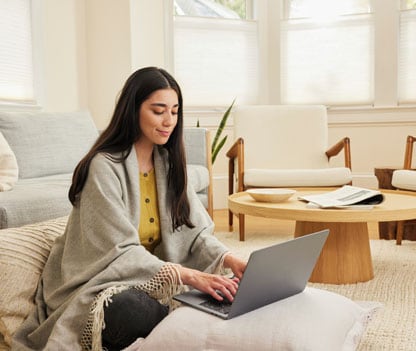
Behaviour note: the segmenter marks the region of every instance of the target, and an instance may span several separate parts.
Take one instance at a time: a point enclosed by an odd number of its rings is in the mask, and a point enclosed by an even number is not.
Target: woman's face
[[[177,123],[178,112],[179,106],[177,93],[172,89],[168,88],[158,90],[151,94],[148,99],[142,103],[139,113],[139,123],[142,134],[139,139],[140,142],[148,142],[152,144],[162,145],[167,142]]]

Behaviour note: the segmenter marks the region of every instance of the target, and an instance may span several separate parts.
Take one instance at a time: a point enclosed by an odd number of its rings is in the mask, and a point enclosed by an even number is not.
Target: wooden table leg
[[[238,215],[239,219],[239,237],[240,241],[244,241],[245,239],[245,215],[241,214]]]
[[[369,236],[367,223],[326,223],[297,221],[295,229],[295,237],[297,237],[324,229],[329,229],[330,233],[310,278],[311,282],[338,284],[344,284],[362,282],[370,280],[374,277],[369,240]]]

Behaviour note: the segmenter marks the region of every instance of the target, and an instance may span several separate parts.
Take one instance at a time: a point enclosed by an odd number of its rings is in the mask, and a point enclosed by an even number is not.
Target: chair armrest
[[[226,156],[232,159],[239,157],[239,150],[241,146],[241,144],[244,144],[244,141],[242,137],[238,138],[226,153]]]
[[[229,158],[229,175],[228,173],[229,181],[229,194],[233,193],[234,184],[235,164],[235,159],[237,159],[237,173],[236,177],[237,181],[237,191],[244,191],[244,140],[240,136],[230,148],[225,155]]]
[[[345,137],[326,151],[326,154],[328,158],[328,160],[332,157],[338,155],[343,149],[344,151],[344,157],[345,167],[351,169],[351,158],[350,143],[350,139],[347,137]]]
[[[406,145],[404,161],[404,169],[412,169],[412,158],[414,142],[416,141],[416,137],[409,135],[406,140]]]

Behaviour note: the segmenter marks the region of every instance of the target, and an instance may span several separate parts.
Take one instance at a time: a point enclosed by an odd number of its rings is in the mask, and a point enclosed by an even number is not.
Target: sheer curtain
[[[281,21],[281,91],[282,103],[322,103],[330,105],[367,105],[373,103],[374,95],[373,73],[374,69],[374,26],[372,14],[361,14],[357,15],[340,16],[332,20],[294,19],[289,19]]]
[[[187,106],[214,106],[229,105],[235,97],[238,104],[248,104],[257,102],[259,92],[258,45],[258,28],[255,21],[174,16],[174,66],[175,76],[181,85]]]
[[[410,11],[405,11],[401,12],[400,21],[399,59],[398,86],[398,91],[399,103],[416,103],[416,10],[412,10]]]
[[[0,102],[24,103],[34,101],[33,61],[31,19],[31,1],[23,0],[15,0],[11,1],[0,1]]]

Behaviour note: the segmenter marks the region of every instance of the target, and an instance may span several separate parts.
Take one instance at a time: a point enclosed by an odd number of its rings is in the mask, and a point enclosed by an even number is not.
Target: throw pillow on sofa
[[[0,131],[0,191],[7,191],[12,189],[13,185],[17,182],[18,178],[18,167],[15,155],[14,154],[6,140]]]
[[[49,254],[52,245],[57,236],[63,234],[67,221],[67,217],[60,218],[18,228],[0,229],[0,333],[3,335],[5,343],[10,344],[12,336],[27,316],[34,306],[34,297],[39,278]]]

